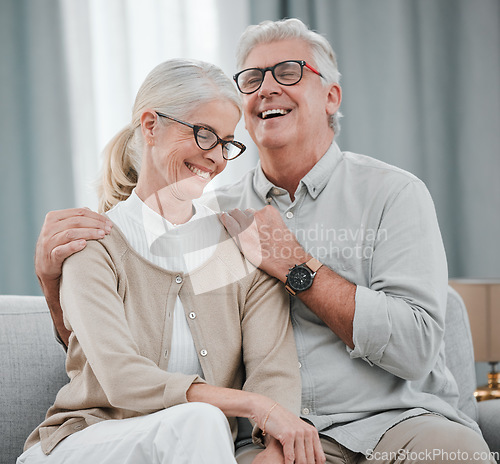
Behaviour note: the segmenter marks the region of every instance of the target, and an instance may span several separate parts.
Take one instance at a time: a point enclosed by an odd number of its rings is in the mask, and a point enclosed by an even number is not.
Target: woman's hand
[[[270,436],[267,441],[266,448],[258,454],[252,462],[252,464],[284,464],[285,462],[283,453],[283,449],[280,443],[275,439]]]
[[[268,408],[263,415],[262,411],[256,419],[258,425],[265,433],[276,439],[282,445],[285,464],[316,464],[325,463],[326,459],[322,447],[316,428],[305,422],[283,407],[276,403]]]
[[[270,447],[257,463],[270,462],[271,456],[275,456],[281,445],[284,464],[323,464],[326,460],[316,428],[307,423],[282,406],[265,396],[251,392],[214,386],[209,384],[193,383],[186,392],[187,401],[199,401],[211,404],[221,409],[227,417],[245,417],[253,419],[260,429],[266,432],[264,443]],[[276,439],[279,443],[273,443],[272,438]],[[273,448],[278,445],[278,450]]]

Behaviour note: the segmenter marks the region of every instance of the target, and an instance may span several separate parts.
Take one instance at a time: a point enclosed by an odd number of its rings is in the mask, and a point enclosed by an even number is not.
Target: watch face
[[[288,279],[289,284],[292,289],[296,291],[302,291],[307,289],[311,286],[313,278],[312,277],[311,272],[306,269],[299,266],[294,268],[289,272]]]

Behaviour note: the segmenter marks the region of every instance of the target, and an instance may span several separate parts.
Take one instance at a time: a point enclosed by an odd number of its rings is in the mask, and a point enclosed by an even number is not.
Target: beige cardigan
[[[280,283],[254,267],[245,260],[229,236],[224,232],[213,256],[202,266],[189,274],[170,272],[153,265],[131,249],[116,225],[110,234],[100,241],[90,241],[85,249],[65,260],[61,288],[61,299],[66,325],[72,332],[69,343],[66,366],[70,382],[60,390],[44,421],[28,438],[25,449],[40,441],[44,453],[48,454],[64,437],[105,419],[121,419],[147,414],[187,401],[186,392],[192,383],[206,382],[213,385],[257,392],[269,397],[298,414],[300,403],[300,379],[295,345],[289,315],[288,299]],[[205,377],[167,372],[172,328],[174,303],[178,294],[181,298]],[[234,437],[237,431],[235,418],[229,420]]]

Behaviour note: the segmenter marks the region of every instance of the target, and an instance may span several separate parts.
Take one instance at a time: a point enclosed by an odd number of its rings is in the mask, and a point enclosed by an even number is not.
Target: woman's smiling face
[[[154,131],[154,142],[144,170],[142,168],[140,177],[146,176],[145,182],[157,192],[167,187],[169,192],[178,200],[184,201],[199,198],[208,182],[223,170],[227,163],[222,154],[222,147],[219,143],[211,150],[203,150],[197,145],[192,128],[173,121],[168,121],[168,124],[158,124]],[[223,140],[234,140],[234,132],[240,116],[239,110],[234,104],[226,100],[218,100],[200,105],[183,120],[194,125],[200,125],[210,128]]]

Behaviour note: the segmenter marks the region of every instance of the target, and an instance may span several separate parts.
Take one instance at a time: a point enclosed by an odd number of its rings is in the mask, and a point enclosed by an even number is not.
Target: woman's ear
[[[158,117],[155,111],[147,109],[143,112],[141,116],[141,126],[142,134],[144,139],[148,145],[154,145],[154,133],[158,123]]]

